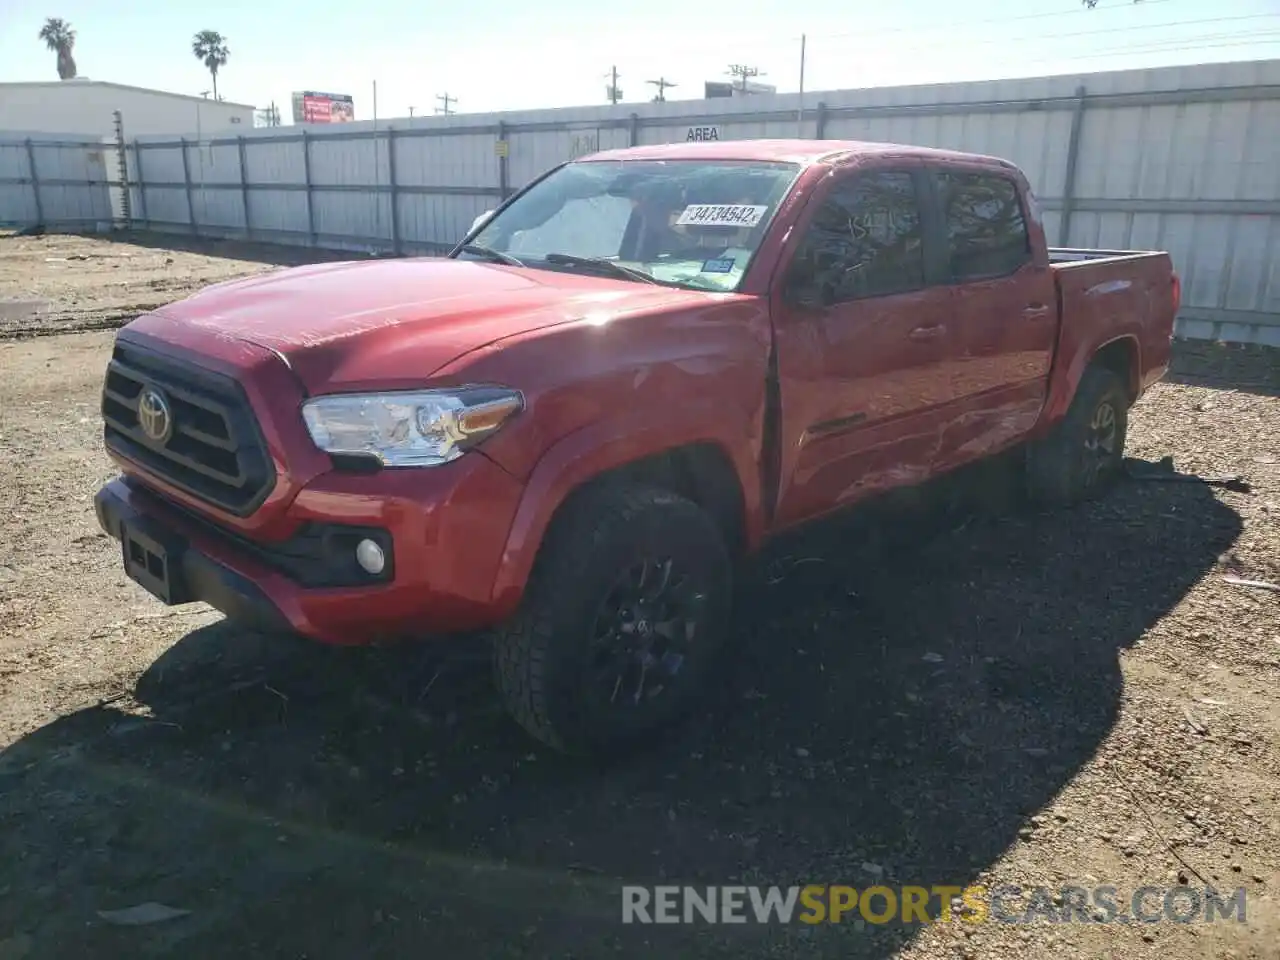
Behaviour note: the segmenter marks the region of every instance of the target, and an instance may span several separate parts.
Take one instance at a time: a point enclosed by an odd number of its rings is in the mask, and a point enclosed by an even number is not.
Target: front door
[[[943,377],[950,348],[951,294],[946,284],[930,282],[936,271],[926,266],[937,261],[928,255],[920,200],[925,173],[905,166],[851,172],[835,178],[826,195],[813,198],[814,212],[796,225],[801,235],[776,318],[777,367],[781,386],[781,445],[777,525],[788,526],[882,490],[920,481],[929,474],[937,452],[942,411],[955,399],[954,389]]]

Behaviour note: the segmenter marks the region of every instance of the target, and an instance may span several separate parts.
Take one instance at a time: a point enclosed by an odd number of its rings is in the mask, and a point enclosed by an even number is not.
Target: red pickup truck
[[[1068,503],[1097,492],[1120,465],[1129,407],[1166,370],[1180,289],[1167,253],[1047,250],[1038,204],[1018,168],[999,159],[905,146],[834,141],[744,141],[647,146],[598,154],[554,168],[480,221],[448,257],[315,265],[220,284],[135,320],[119,333],[103,386],[104,443],[124,474],[96,494],[98,521],[121,545],[127,574],[167,604],[203,601],[248,624],[343,644],[482,630],[493,640],[496,682],[516,719],[545,743],[573,752],[610,748],[652,732],[688,710],[724,648],[735,564],[779,531],[1004,451],[1025,456],[1028,490],[1043,502]]]

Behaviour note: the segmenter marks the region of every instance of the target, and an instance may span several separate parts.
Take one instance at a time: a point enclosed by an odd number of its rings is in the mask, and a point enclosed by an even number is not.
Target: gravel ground
[[[333,957],[423,955],[503,957],[651,957],[1280,958],[1280,594],[1230,583],[1225,577],[1280,582],[1280,353],[1180,343],[1174,372],[1133,410],[1129,451],[1140,468],[1170,457],[1180,475],[1247,477],[1250,493],[1194,482],[1127,481],[1097,504],[1043,515],[989,496],[907,521],[839,524],[776,545],[742,593],[734,669],[704,716],[643,755],[604,769],[585,768],[539,750],[502,714],[475,646],[380,651],[332,650],[235,631],[204,607],[164,608],[122,576],[115,544],[97,532],[90,497],[113,472],[101,449],[96,403],[112,334],[99,328],[206,283],[301,255],[225,245],[170,250],[143,236],[124,242],[62,236],[0,240],[0,356],[0,957],[230,956]],[[1122,903],[1142,885],[1246,888],[1248,921],[1186,924],[970,923],[639,927],[620,924],[620,883],[1115,885]],[[119,927],[97,914],[153,901],[191,912],[155,926]]]

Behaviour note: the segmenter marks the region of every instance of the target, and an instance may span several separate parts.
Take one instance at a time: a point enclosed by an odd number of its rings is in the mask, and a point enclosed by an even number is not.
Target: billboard
[[[293,123],[333,123],[354,121],[354,103],[351,95],[306,91],[293,93]]]

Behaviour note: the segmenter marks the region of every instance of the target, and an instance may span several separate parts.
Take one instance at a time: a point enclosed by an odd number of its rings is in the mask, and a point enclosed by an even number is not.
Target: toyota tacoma
[[[1181,289],[1167,253],[1048,249],[1040,209],[1021,171],[1001,159],[893,144],[765,140],[641,146],[560,164],[480,219],[448,256],[321,264],[222,283],[137,318],[118,333],[102,393],[105,445],[122,472],[95,495],[100,526],[120,541],[126,573],[166,604],[202,601],[247,624],[343,645],[456,634],[491,638],[497,686],[515,718],[537,738],[563,751],[596,751],[646,736],[691,708],[725,646],[734,570],[774,534],[998,454],[1021,458],[1029,493],[1043,503],[1068,504],[1099,492],[1120,467],[1129,408],[1166,370]]]

